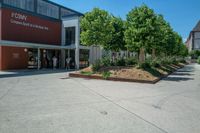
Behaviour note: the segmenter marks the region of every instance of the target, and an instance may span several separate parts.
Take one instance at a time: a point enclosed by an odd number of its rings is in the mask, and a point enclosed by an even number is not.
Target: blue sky
[[[91,10],[95,7],[99,7],[100,8],[108,11],[116,16],[120,16],[124,19],[126,18],[126,14],[133,8],[142,4],[146,4],[156,12],[156,13],[164,15],[165,19],[169,22],[174,29],[176,31],[185,39],[187,38],[189,33],[191,30],[196,24],[200,19],[200,0],[50,0],[52,1],[67,7],[78,11],[83,13],[87,12]]]

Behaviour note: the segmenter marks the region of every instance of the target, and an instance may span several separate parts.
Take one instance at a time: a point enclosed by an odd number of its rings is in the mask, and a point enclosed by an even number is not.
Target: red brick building
[[[71,58],[71,67],[79,68],[80,64],[79,65],[80,59],[81,51],[87,51],[88,48],[81,46],[79,40],[80,34],[79,19],[82,14],[78,12],[49,1],[45,0],[1,0],[0,3],[0,70],[17,69],[38,68],[52,68],[52,59],[55,55],[58,60],[57,67],[64,68],[66,63],[66,58]]]

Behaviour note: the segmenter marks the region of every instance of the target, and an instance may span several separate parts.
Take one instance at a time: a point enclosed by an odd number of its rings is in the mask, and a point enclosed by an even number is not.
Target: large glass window
[[[75,44],[75,27],[67,27],[65,31],[66,31],[66,45],[70,45]]]
[[[194,48],[196,49],[200,49],[200,39],[195,39],[194,44]]]
[[[37,12],[40,14],[51,17],[56,18],[58,19],[59,17],[59,7],[55,5],[49,3],[42,0],[38,0],[38,3]]]
[[[84,68],[89,66],[89,52],[91,51],[84,49],[80,49],[80,68]]]
[[[30,11],[34,11],[34,0],[4,0],[4,3],[11,6],[23,9]]]
[[[61,8],[61,17],[74,14],[75,13],[71,11],[63,8]]]
[[[196,38],[200,39],[200,32],[195,32],[195,38]]]

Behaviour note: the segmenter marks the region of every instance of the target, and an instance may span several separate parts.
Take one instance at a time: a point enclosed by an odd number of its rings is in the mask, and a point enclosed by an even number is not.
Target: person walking
[[[66,69],[69,70],[70,68],[70,64],[71,58],[69,57],[67,58],[66,59]]]
[[[56,56],[55,55],[52,59],[53,63],[53,69],[56,69],[57,67],[57,62],[58,60]]]

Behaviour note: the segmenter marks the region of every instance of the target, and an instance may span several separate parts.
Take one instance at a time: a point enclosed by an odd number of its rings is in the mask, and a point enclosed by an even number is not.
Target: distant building
[[[187,46],[189,50],[189,51],[196,50],[200,50],[200,20],[197,24],[190,33],[190,34],[186,42]]]

